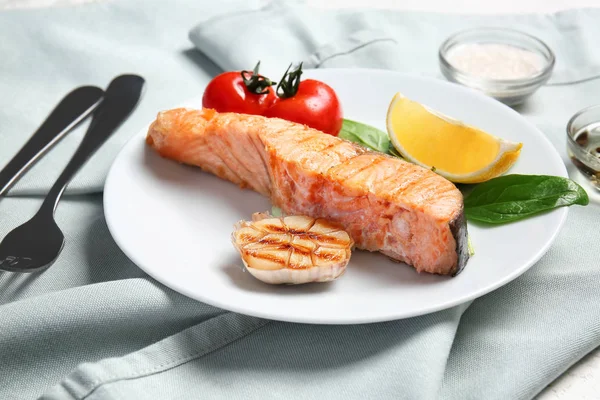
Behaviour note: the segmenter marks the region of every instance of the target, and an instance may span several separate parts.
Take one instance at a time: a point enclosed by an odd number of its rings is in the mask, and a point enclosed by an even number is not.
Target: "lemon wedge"
[[[433,170],[454,183],[479,183],[496,177],[507,171],[518,159],[523,144],[508,141],[492,135],[472,126],[467,125],[405,97],[401,93],[397,93],[392,100],[388,109],[386,120],[388,134],[396,150],[406,159],[414,163]]]

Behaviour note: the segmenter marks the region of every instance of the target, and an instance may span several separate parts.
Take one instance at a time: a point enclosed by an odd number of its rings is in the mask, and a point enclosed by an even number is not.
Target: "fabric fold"
[[[482,26],[517,29],[538,37],[552,49],[556,56],[556,67],[547,85],[568,85],[595,79],[600,75],[600,55],[594,49],[595,38],[600,34],[600,29],[594,21],[600,16],[600,9],[575,9],[546,14],[469,15],[366,9],[320,9],[308,7],[301,1],[289,2],[274,0],[260,9],[252,9],[252,20],[261,23],[248,24],[244,14],[234,13],[203,21],[192,28],[189,35],[196,48],[212,59],[224,70],[248,69],[260,59],[262,67],[275,78],[282,74],[289,63],[304,61],[313,67],[362,67],[391,69],[415,75],[442,77],[438,67],[438,48],[447,37],[458,31]],[[366,46],[365,51],[358,56],[345,57],[347,41],[353,41],[359,46]],[[385,46],[368,46],[374,37],[385,38]],[[323,58],[319,53],[324,50],[331,56],[330,62],[316,62]],[[245,37],[244,46],[235,46],[231,39]],[[332,57],[336,53],[343,57]]]
[[[105,359],[98,363],[86,363],[79,366],[77,370],[41,398],[49,400],[57,399],[107,398],[107,393],[116,398],[125,396],[118,387],[118,383],[122,381],[130,381],[152,376],[172,369],[217,350],[230,343],[241,338],[266,325],[269,321],[232,313],[225,313],[211,318],[204,322],[165,339],[153,345],[121,358]],[[135,398],[139,396],[138,390],[130,395]]]
[[[434,399],[439,387],[454,334],[466,305],[423,317],[386,323],[349,326],[316,326],[274,322],[228,313],[206,321],[138,352],[118,359],[107,359],[92,365],[82,365],[42,399],[105,399],[146,397],[148,392],[142,388],[153,387],[152,398],[169,399],[193,397],[197,394],[210,399],[244,398],[249,399],[280,398],[329,398]],[[402,368],[409,361],[413,368]]]

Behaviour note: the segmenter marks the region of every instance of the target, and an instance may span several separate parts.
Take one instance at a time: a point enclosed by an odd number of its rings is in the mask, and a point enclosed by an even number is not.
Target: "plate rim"
[[[112,162],[107,175],[103,189],[103,210],[108,229],[120,250],[139,268],[159,283],[171,289],[192,299],[224,310],[254,317],[286,322],[322,325],[345,325],[366,324],[405,319],[429,314],[451,308],[476,299],[492,292],[516,279],[528,270],[540,260],[554,243],[558,235],[562,230],[568,215],[569,207],[561,207],[551,211],[561,215],[554,231],[544,246],[538,249],[531,259],[513,272],[490,284],[482,287],[467,295],[432,306],[394,316],[388,314],[371,318],[340,318],[333,321],[326,318],[314,317],[275,316],[262,310],[241,307],[202,296],[197,293],[192,293],[172,282],[165,283],[163,278],[155,276],[151,268],[144,267],[135,254],[129,251],[123,244],[119,229],[113,225],[110,202],[116,167],[127,150],[136,146],[135,142],[145,136],[150,122],[133,135],[125,142]],[[405,79],[430,82],[453,87],[459,90],[466,90],[483,102],[492,103],[496,106],[503,107],[531,129],[543,141],[553,150],[553,155],[560,163],[562,177],[568,177],[567,169],[558,151],[552,143],[538,127],[515,110],[473,89],[454,83],[431,77],[418,76],[384,69],[364,68],[327,68],[325,69],[304,69],[305,75],[316,75],[340,72],[357,71],[375,74],[391,75]],[[200,99],[201,94],[172,107],[172,108],[184,106]]]

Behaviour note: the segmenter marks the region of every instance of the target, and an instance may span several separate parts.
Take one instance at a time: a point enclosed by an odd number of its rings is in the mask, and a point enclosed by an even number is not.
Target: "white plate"
[[[233,224],[240,219],[249,219],[253,212],[271,210],[270,202],[256,193],[238,187],[193,167],[187,167],[159,157],[144,144],[146,127],[126,145],[113,164],[106,182],[104,200],[106,220],[114,239],[129,258],[150,275],[167,286],[189,297],[235,312],[277,320],[322,324],[354,324],[398,319],[420,315],[451,307],[485,294],[509,282],[524,272],[545,253],[559,231],[567,214],[567,208],[563,208],[516,223],[496,227],[468,226],[476,253],[457,277],[447,277],[416,273],[414,268],[392,262],[380,254],[355,251],[344,275],[333,283],[292,286],[271,286],[258,281],[242,269],[242,263],[230,240]],[[449,115],[480,127],[498,136],[524,144],[521,157],[510,173],[567,176],[566,169],[557,151],[539,130],[510,108],[468,89],[439,80],[411,77],[388,71],[348,69],[305,71],[303,78],[313,77],[329,84],[337,91],[344,108],[345,117],[371,124],[385,130],[385,117],[388,104],[398,90],[411,98]],[[185,105],[202,107],[198,99]]]

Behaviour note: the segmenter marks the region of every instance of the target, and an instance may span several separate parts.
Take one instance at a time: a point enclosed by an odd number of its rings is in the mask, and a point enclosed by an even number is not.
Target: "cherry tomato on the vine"
[[[265,111],[275,102],[277,98],[272,87],[273,83],[269,79],[258,74],[258,68],[260,63],[259,62],[253,71],[237,71],[225,72],[213,78],[206,88],[203,95],[202,104],[204,108],[212,108],[219,112],[230,112],[259,115],[264,115]]]
[[[203,107],[214,109],[219,112],[231,112],[275,117],[303,124],[331,135],[338,135],[343,123],[343,114],[340,102],[334,90],[323,82],[312,79],[301,80],[302,64],[296,69],[290,72],[291,64],[274,91],[272,87],[275,83],[258,73],[260,61],[253,71],[227,72],[220,74],[209,83],[203,95]]]
[[[289,72],[289,67],[284,76],[277,87],[276,93],[279,98],[273,105],[266,110],[265,117],[276,117],[303,124],[332,135],[337,135],[342,127],[343,115],[341,104],[334,90],[328,85],[320,81],[311,79],[299,80],[302,73],[302,63],[297,69]]]

